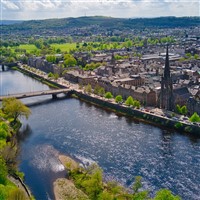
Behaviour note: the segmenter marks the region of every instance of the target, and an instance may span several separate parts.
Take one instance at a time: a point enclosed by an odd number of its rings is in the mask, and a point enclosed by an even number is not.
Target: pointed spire
[[[168,47],[168,43],[167,45],[166,56],[165,63],[164,76],[165,80],[166,79],[170,78],[170,71],[169,60]]]

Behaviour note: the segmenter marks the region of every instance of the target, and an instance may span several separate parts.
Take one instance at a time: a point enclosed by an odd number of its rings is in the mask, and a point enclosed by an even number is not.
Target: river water
[[[23,126],[21,132],[21,151],[19,156],[20,164],[20,170],[25,173],[25,182],[30,188],[37,200],[55,199],[52,191],[53,182],[56,178],[65,176],[64,168],[58,160],[58,154],[66,154],[80,161],[86,165],[93,162],[97,163],[103,168],[106,180],[117,180],[122,184],[129,187],[133,182],[135,176],[142,175],[143,188],[152,191],[151,195],[154,195],[156,191],[162,188],[168,188],[175,194],[179,194],[185,200],[200,200],[200,139],[186,135],[161,129],[157,127],[137,122],[129,118],[123,117],[75,99],[52,100],[51,96],[26,99],[22,100],[30,106],[32,114],[28,120],[23,120]],[[0,72],[1,86],[0,94],[14,93],[33,90],[48,90],[48,87],[16,71],[7,71],[5,72]]]

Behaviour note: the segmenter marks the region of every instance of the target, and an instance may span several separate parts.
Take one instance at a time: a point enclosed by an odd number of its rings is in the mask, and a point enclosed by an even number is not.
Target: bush
[[[189,119],[189,121],[194,122],[200,122],[200,116],[195,112]]]
[[[105,95],[105,98],[109,99],[113,98],[113,94],[112,96],[111,92],[107,92]]]
[[[119,103],[123,101],[122,96],[120,95],[116,96],[115,99],[116,103]]]
[[[133,106],[134,105],[134,101],[132,97],[130,95],[125,102],[125,103],[127,106],[131,106],[132,105]]]

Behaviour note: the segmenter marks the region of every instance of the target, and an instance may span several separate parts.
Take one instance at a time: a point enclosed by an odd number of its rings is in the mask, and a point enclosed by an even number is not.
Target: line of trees
[[[27,198],[24,192],[12,183],[11,183],[9,179],[7,178],[9,174],[14,175],[21,176],[19,177],[23,178],[23,174],[17,171],[17,162],[16,160],[18,147],[17,149],[16,131],[20,128],[21,124],[19,120],[20,117],[24,117],[28,118],[31,113],[30,109],[27,107],[20,101],[16,99],[12,98],[8,98],[3,100],[0,110],[0,199],[3,200],[14,200],[12,199],[26,200]]]

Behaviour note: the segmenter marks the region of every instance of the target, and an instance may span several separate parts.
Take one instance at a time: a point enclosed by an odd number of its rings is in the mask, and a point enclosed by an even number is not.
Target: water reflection
[[[23,124],[19,131],[17,135],[17,140],[18,138],[19,143],[24,142],[27,138],[31,136],[32,132],[32,130],[29,124],[25,124],[24,126]]]

